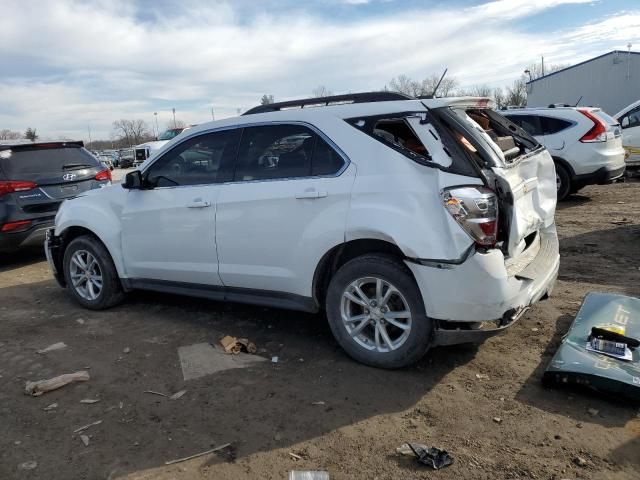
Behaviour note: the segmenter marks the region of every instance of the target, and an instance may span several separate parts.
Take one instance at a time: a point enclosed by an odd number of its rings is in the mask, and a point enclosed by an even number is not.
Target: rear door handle
[[[315,199],[327,197],[328,193],[326,191],[318,190],[312,187],[304,190],[304,191],[296,193],[295,198],[298,199]]]
[[[207,201],[197,200],[195,200],[187,204],[188,209],[189,208],[203,208],[210,207],[211,203]]]

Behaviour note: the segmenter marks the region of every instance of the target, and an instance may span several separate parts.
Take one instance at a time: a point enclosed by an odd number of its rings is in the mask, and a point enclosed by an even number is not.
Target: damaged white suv
[[[559,267],[558,243],[555,226],[556,182],[552,157],[530,135],[493,110],[487,98],[412,99],[388,91],[287,102],[256,107],[243,116],[199,125],[169,143],[137,171],[128,173],[123,184],[88,193],[64,202],[46,239],[46,254],[57,281],[84,307],[101,310],[118,304],[129,290],[142,289],[315,312],[325,309],[334,337],[349,355],[366,364],[388,368],[402,367],[420,359],[430,346],[479,341],[508,327],[531,305],[552,291]]]

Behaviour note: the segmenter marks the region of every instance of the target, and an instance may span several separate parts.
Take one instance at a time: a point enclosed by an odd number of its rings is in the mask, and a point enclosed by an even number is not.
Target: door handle
[[[296,199],[315,199],[327,197],[328,193],[325,191],[320,190],[316,190],[316,189],[312,187],[304,190],[304,191],[296,193],[295,196]]]
[[[188,209],[189,208],[203,208],[210,207],[211,203],[207,201],[197,200],[195,200],[187,204]]]

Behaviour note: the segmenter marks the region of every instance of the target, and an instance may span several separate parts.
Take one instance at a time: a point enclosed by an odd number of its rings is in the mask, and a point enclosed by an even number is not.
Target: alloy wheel
[[[101,269],[94,255],[86,250],[79,250],[73,253],[70,262],[70,275],[74,290],[83,298],[92,301],[98,299],[103,287],[103,278]]]

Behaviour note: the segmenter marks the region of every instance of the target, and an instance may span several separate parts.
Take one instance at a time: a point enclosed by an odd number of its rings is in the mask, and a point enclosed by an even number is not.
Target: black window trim
[[[268,179],[242,180],[231,180],[226,182],[153,187],[153,189],[164,189],[196,187],[220,185],[233,184],[240,184],[262,182],[269,182],[291,180],[303,180],[323,178],[333,178],[341,176],[347,169],[351,163],[350,159],[339,146],[318,128],[314,125],[310,123],[302,121],[294,121],[279,120],[277,121],[269,121],[253,122],[215,128],[197,132],[193,132],[171,148],[156,158],[140,172],[144,179],[149,169],[157,162],[182,144],[191,140],[196,137],[219,132],[238,129],[241,130],[233,164],[234,178],[238,159],[239,148],[246,127],[281,125],[298,125],[306,127],[310,129],[328,144],[343,160],[343,165],[338,171],[332,174],[320,175],[314,175],[299,177],[287,177]]]

